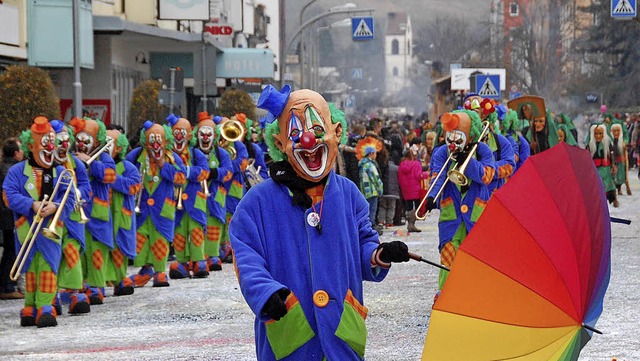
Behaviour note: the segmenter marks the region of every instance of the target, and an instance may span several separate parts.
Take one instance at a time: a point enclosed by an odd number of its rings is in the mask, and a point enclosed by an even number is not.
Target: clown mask
[[[209,154],[212,149],[214,143],[215,135],[215,128],[216,126],[212,119],[205,119],[198,123],[197,137],[199,149],[206,154]]]
[[[117,140],[118,138],[121,134],[118,130],[112,129],[106,131],[106,140],[109,145],[109,141],[113,139],[115,141],[110,144],[109,146],[108,153],[114,159],[116,159],[121,152],[122,151],[122,147],[117,146]]]
[[[150,159],[156,162],[163,160],[166,143],[166,140],[164,134],[164,130],[162,126],[157,124],[155,124],[145,131],[146,144],[146,148],[149,155]]]
[[[70,147],[71,142],[70,140],[70,136],[66,127],[63,127],[61,131],[56,134],[56,151],[54,152],[54,156],[56,163],[60,164],[64,164],[67,160],[68,151]]]
[[[44,117],[36,117],[34,123],[31,127],[31,135],[33,140],[34,141],[28,144],[28,148],[35,162],[42,168],[48,169],[53,165],[56,137],[55,133],[49,124],[47,119]]]
[[[338,151],[338,146],[342,131],[342,126],[338,123],[332,123],[328,104],[321,95],[313,91],[305,89],[292,92],[282,112],[278,118],[279,133],[274,135],[276,146],[287,155],[288,162],[292,165],[298,176],[309,181],[316,182],[326,177],[333,167]]]
[[[172,130],[174,138],[174,151],[179,154],[183,154],[186,150],[191,139],[192,135],[192,128],[190,123],[187,119],[183,118],[179,118],[176,122],[172,127]]]
[[[445,133],[445,143],[450,153],[455,153],[462,152],[471,140],[469,135],[471,127],[471,119],[468,114],[462,112],[458,113],[445,113],[442,117],[442,122]]]
[[[94,120],[90,119],[84,119],[84,127],[80,130],[78,132],[76,136],[77,147],[77,151],[80,153],[89,154],[95,149],[98,144],[97,136],[99,131],[99,127],[98,123]]]

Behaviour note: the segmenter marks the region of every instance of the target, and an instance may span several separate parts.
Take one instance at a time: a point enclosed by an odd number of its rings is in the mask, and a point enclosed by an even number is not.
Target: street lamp
[[[289,41],[285,49],[291,49],[293,44],[309,26],[326,17],[338,14],[343,14],[356,15],[364,13],[372,14],[375,10],[370,8],[366,9],[354,9],[352,5],[346,5],[346,9],[343,6],[335,7],[333,11],[328,11],[312,18],[303,23],[294,33],[292,37]],[[304,88],[305,83],[304,82],[304,60],[302,55],[307,55],[302,52],[302,45],[298,47],[298,54],[300,61],[301,86]],[[304,41],[300,39],[300,44],[304,43]]]
[[[346,18],[335,22],[327,26],[323,26],[316,29],[316,39],[312,45],[312,58],[311,67],[313,75],[311,79],[311,88],[317,91],[320,91],[319,87],[319,83],[320,53],[320,34],[324,31],[328,31],[333,28],[340,27],[351,27],[351,18]],[[354,5],[352,4],[344,4],[347,5]]]

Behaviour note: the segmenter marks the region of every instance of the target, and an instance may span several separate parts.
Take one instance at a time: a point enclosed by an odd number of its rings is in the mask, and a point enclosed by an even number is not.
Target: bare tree
[[[523,26],[513,30],[508,34],[508,40],[511,44],[511,62],[507,66],[512,82],[522,84],[523,91],[550,97],[558,96],[564,86],[562,76],[560,13],[561,7],[560,1],[549,0],[551,1],[530,2],[528,6],[522,7],[524,21]]]
[[[436,16],[434,20],[424,23],[418,23],[416,20],[416,28],[414,40],[415,46],[414,52],[417,57],[423,61],[428,60],[434,62],[438,61],[448,68],[448,65],[461,59],[464,54],[472,50],[478,50],[480,43],[484,40],[465,17],[455,18],[449,16]]]

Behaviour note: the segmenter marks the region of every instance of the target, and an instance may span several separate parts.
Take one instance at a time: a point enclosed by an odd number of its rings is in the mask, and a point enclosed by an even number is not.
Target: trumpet
[[[486,136],[489,130],[489,122],[485,121],[483,123],[483,129],[479,137],[478,142],[473,146],[464,162],[456,168],[451,169],[447,172],[447,176],[444,181],[438,192],[434,197],[434,201],[439,198],[448,181],[451,181],[460,186],[465,186],[469,184],[469,180],[464,174],[465,171],[471,159],[475,153],[479,142],[481,142]],[[417,219],[424,220],[428,212],[422,215],[420,214],[420,210],[425,204],[431,192],[444,172],[444,170],[449,168],[449,164],[453,160],[455,153],[451,153],[434,179],[425,196],[424,196],[416,210],[415,215]]]
[[[245,178],[250,188],[258,184],[263,181],[265,180],[263,178],[260,174],[261,166],[258,166],[258,168],[255,168],[254,163],[255,165],[255,159],[251,159],[244,173],[245,173]]]
[[[182,186],[176,187],[177,189],[177,197],[176,195],[177,201],[176,210],[183,210],[183,190]]]
[[[144,179],[146,175],[147,169],[145,166],[144,168],[142,164],[141,164],[139,172],[140,172],[141,178],[141,182],[140,187],[138,191],[135,196],[136,200],[136,204],[134,209],[135,213],[139,213],[141,212],[140,207],[140,205],[142,197],[142,193],[144,186]]]
[[[11,268],[9,276],[12,281],[17,281],[20,275],[29,254],[35,242],[36,235],[40,232],[44,218],[41,214],[49,196],[45,194],[35,215],[26,236],[23,244],[16,256],[16,258]]]
[[[111,138],[110,138],[108,142],[100,148],[96,148],[89,159],[85,162],[88,166],[104,152],[110,149],[110,147],[114,144],[115,140]]]
[[[82,205],[85,201],[82,198],[81,192],[80,191],[77,186],[77,180],[74,174],[73,181],[73,185],[75,197],[75,210],[79,212],[80,216],[80,221],[79,219],[78,223],[83,224],[85,224],[89,222],[89,218],[87,217],[85,213]]]
[[[210,193],[208,184],[206,179],[204,180],[202,180],[201,183],[202,191],[207,198],[211,195]]]

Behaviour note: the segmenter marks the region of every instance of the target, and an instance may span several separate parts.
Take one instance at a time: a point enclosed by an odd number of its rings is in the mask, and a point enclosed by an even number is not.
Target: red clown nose
[[[313,133],[309,132],[305,132],[301,137],[300,141],[303,148],[307,149],[311,149],[312,148],[316,145],[316,141],[315,136]]]
[[[448,145],[450,151],[452,152],[456,149],[456,145],[454,143],[450,143],[449,146]]]

